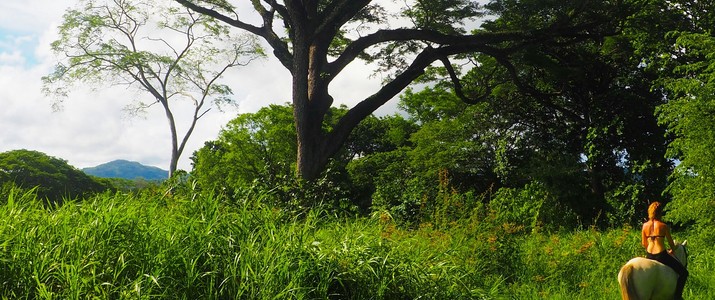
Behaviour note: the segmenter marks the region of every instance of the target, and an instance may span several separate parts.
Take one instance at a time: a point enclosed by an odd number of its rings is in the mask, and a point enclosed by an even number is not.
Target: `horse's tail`
[[[621,269],[618,276],[619,284],[620,286],[621,296],[623,300],[639,300],[638,296],[632,281],[633,267],[631,264],[625,264]]]

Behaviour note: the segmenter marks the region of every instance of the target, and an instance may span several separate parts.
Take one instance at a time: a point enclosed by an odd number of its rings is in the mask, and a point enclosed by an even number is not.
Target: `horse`
[[[620,270],[618,274],[618,278],[622,300],[643,300],[674,299],[674,297],[678,275],[673,269],[657,261],[641,257],[637,257],[628,261]],[[687,268],[687,240],[680,244],[676,244],[674,251],[675,257],[683,266]]]

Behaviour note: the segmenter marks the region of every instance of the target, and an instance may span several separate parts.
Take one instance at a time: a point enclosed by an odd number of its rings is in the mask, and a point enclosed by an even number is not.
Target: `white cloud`
[[[118,87],[101,89],[94,91],[87,88],[77,88],[72,90],[61,111],[52,112],[52,99],[41,93],[41,77],[50,71],[55,59],[48,46],[57,36],[56,31],[65,9],[77,2],[73,0],[0,0],[0,105],[0,152],[18,149],[37,150],[62,159],[79,168],[93,166],[116,159],[127,159],[167,169],[170,155],[170,139],[167,121],[159,107],[152,107],[145,118],[131,118],[121,110],[135,94]],[[190,155],[208,140],[216,139],[221,127],[239,113],[253,112],[271,103],[282,104],[290,102],[291,74],[272,56],[265,60],[255,61],[248,66],[231,70],[224,77],[235,93],[234,97],[239,108],[222,112],[214,108],[199,122],[181,158],[179,168],[190,170]],[[351,106],[378,90],[380,83],[380,78],[369,78],[374,68],[356,62],[345,70],[342,76],[334,81],[331,89],[336,101],[335,105],[344,104]],[[186,126],[181,117],[186,115],[192,107],[189,103],[180,103],[186,106],[175,109],[182,136]],[[381,112],[387,113],[394,108],[397,100],[392,100]]]
[[[41,32],[47,29],[47,25],[52,22],[61,18],[66,8],[72,6],[77,1],[71,0],[2,0],[0,3],[0,28],[10,31],[30,33],[34,33]]]
[[[13,65],[24,64],[25,60],[25,59],[21,52],[16,50],[17,51],[7,52],[0,52],[0,65]]]

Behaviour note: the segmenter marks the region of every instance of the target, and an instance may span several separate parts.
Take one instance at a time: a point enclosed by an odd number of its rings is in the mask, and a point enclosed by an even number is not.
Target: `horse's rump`
[[[620,287],[621,296],[623,300],[638,299],[638,296],[635,287],[632,283],[632,279],[633,265],[629,262],[623,266],[620,270],[618,274],[618,279]]]
[[[620,286],[622,299],[626,300],[637,299],[673,299],[678,274],[669,267],[657,261],[640,257],[636,257],[627,262],[621,269],[618,275],[618,279]]]

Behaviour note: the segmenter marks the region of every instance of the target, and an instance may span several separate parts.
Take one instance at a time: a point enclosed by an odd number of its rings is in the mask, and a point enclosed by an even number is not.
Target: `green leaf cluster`
[[[465,20],[474,20],[483,15],[478,2],[461,0],[440,0],[426,1],[416,1],[414,5],[404,10],[402,14],[410,19],[414,24],[416,28],[433,30],[447,34],[462,34],[467,31],[463,28]]]
[[[292,176],[294,169],[293,165],[296,159],[296,136],[291,106],[271,105],[261,109],[255,113],[242,114],[229,122],[221,131],[217,140],[208,142],[192,156],[193,166],[193,175],[204,188],[231,192],[242,187],[249,186],[255,181],[275,182],[279,178]]]
[[[674,95],[671,100],[658,108],[659,120],[668,127],[668,131],[674,138],[669,147],[669,156],[678,161],[669,190],[673,197],[673,202],[669,206],[668,217],[675,221],[683,223],[696,223],[702,226],[709,226],[715,223],[715,197],[715,149],[715,79],[715,37],[707,33],[679,32],[672,35],[678,40],[676,46],[682,54],[683,62],[675,70],[676,77],[663,80],[664,87]]]

